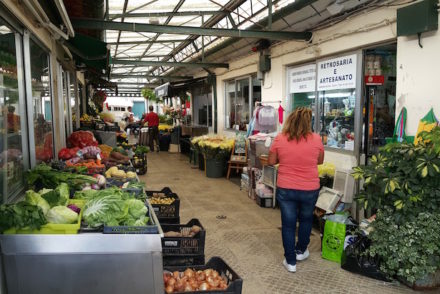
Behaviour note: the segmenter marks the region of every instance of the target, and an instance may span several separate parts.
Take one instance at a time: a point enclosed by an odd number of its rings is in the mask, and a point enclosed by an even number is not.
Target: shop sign
[[[316,66],[317,65],[313,64],[292,68],[288,70],[288,78],[290,87],[289,90],[290,93],[296,93],[315,92],[316,88]]]
[[[318,91],[325,91],[330,90],[343,89],[356,88],[356,78],[357,56],[356,54],[352,54],[354,55],[343,56],[336,58],[319,62],[318,65]]]

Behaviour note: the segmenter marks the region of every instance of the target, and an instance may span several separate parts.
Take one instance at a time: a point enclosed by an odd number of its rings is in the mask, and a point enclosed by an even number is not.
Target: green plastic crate
[[[73,224],[57,224],[49,223],[43,226],[38,230],[24,229],[26,228],[20,229],[12,228],[5,231],[4,230],[4,234],[77,234],[80,228],[84,205],[85,205],[85,200],[70,199],[68,204],[73,204],[81,208],[78,218],[77,222]]]

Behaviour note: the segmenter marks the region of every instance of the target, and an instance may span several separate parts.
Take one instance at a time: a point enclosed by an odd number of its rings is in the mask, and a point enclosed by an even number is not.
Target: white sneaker
[[[296,272],[296,265],[291,265],[287,263],[286,259],[284,259],[283,262],[284,267],[285,267],[288,272]]]
[[[310,254],[309,253],[308,249],[305,250],[307,251],[305,251],[301,254],[297,254],[296,257],[297,261],[302,261],[308,258]]]

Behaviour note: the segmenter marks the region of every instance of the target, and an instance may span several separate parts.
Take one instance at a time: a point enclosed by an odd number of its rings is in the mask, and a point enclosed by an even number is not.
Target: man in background
[[[153,152],[154,150],[154,142],[156,142],[157,150],[158,153],[159,151],[159,137],[158,139],[159,132],[158,128],[159,124],[159,116],[154,112],[154,108],[151,104],[149,107],[149,112],[145,117],[143,122],[148,124],[149,131],[148,129],[149,135],[149,146],[151,151]]]

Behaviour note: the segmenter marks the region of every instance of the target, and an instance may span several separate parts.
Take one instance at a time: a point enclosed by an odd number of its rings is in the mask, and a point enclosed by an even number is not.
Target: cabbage
[[[42,210],[44,215],[46,215],[48,212],[50,208],[50,206],[46,200],[41,197],[38,193],[32,190],[27,190],[29,191],[26,191],[25,201],[30,204],[39,206]]]
[[[123,200],[119,195],[107,195],[109,196],[96,197],[89,200],[85,205],[83,213],[84,219],[90,227],[98,227],[102,225],[111,226],[145,226],[149,220],[146,216],[148,210],[144,203],[140,200],[134,199]]]
[[[50,189],[45,188],[41,189],[39,192],[38,190],[38,194],[43,195],[49,192],[53,191],[53,189]]]
[[[70,224],[74,223],[78,221],[78,214],[69,208],[65,206],[56,206],[49,210],[49,211],[46,216],[46,218],[49,223],[62,224]]]
[[[70,196],[70,192],[69,187],[67,183],[61,183],[60,186],[59,184],[55,190],[59,195],[59,199],[58,204],[66,206]]]

